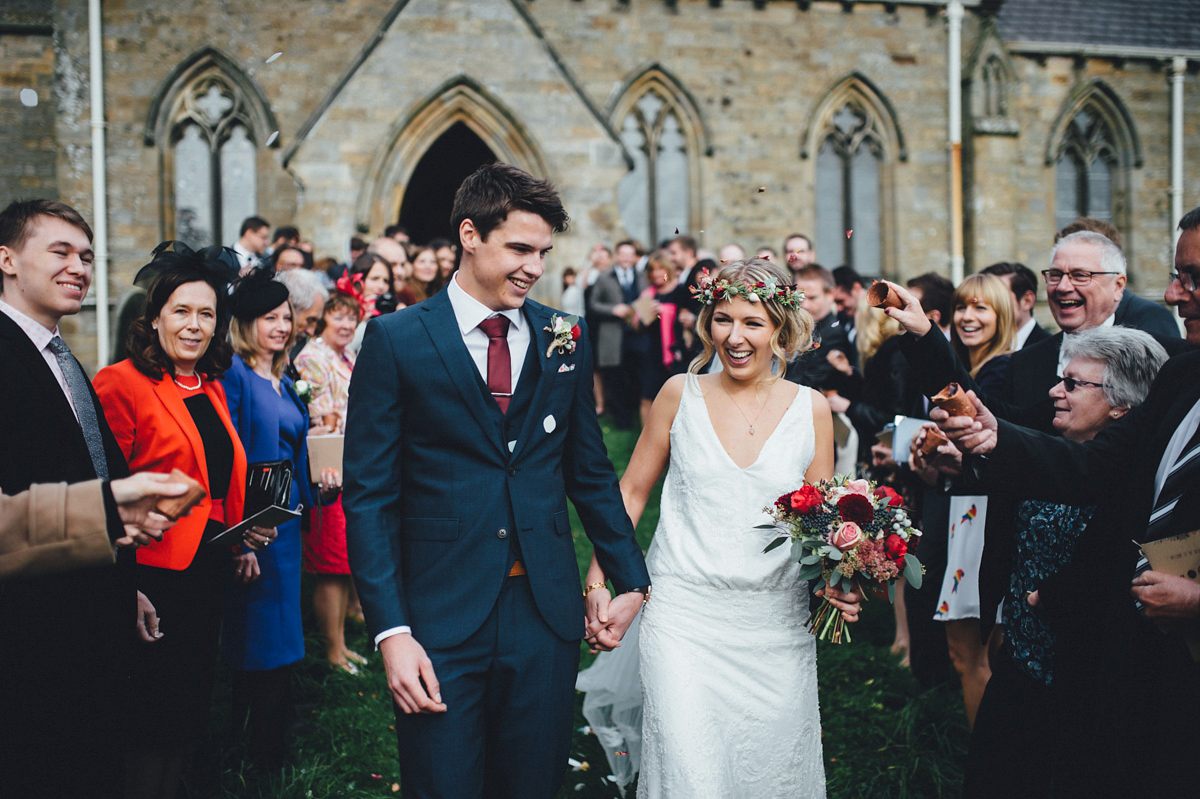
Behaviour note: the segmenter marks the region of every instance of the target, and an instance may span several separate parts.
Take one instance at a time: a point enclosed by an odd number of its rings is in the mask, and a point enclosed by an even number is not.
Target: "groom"
[[[595,418],[587,334],[553,336],[554,311],[525,298],[543,272],[553,233],[564,231],[568,219],[554,186],[509,165],[491,163],[469,176],[456,193],[452,217],[461,242],[461,265],[445,289],[427,301],[369,322],[350,388],[344,470],[349,556],[367,622],[382,653],[395,706],[403,791],[406,799],[466,797],[554,797],[565,771],[573,719],[573,690],[584,627],[584,607],[566,500],[569,495],[618,594],[598,644],[614,646],[649,592],[649,579]]]

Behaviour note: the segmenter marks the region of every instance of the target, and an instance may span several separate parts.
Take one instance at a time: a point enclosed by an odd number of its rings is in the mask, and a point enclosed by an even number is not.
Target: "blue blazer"
[[[583,636],[584,607],[566,500],[572,498],[602,567],[619,592],[650,583],[596,419],[592,391],[592,359],[585,331],[572,354],[549,353],[552,309],[530,300],[523,306],[537,360],[527,360],[518,385],[518,394],[534,379],[533,395],[519,430],[506,430],[506,420],[496,411],[462,339],[447,292],[441,292],[427,301],[369,321],[350,387],[344,459],[344,500],[350,562],[371,634],[407,624],[422,645],[440,648],[458,645],[484,623],[503,586],[510,561],[509,531],[516,530],[536,606],[551,629],[565,641]]]
[[[299,519],[279,526],[277,539],[268,547],[256,553],[261,573],[257,581],[244,586],[228,580],[222,634],[222,651],[230,667],[243,670],[268,670],[302,660],[304,648],[300,603],[302,545]],[[253,372],[236,354],[223,380],[229,412],[250,462],[278,460],[288,456],[282,437],[281,402],[270,382]],[[291,454],[293,472],[292,509],[302,502],[308,507],[312,507],[312,491],[308,480],[307,433],[309,422],[304,404],[295,393],[291,378],[282,377],[282,399],[294,403],[303,415],[303,427],[299,430],[298,445]]]

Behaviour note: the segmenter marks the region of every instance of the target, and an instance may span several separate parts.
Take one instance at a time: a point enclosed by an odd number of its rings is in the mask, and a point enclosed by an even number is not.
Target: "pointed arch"
[[[1133,118],[1124,102],[1106,81],[1100,78],[1093,78],[1077,85],[1068,96],[1051,127],[1045,150],[1045,165],[1050,166],[1056,162],[1063,149],[1065,136],[1068,127],[1081,110],[1087,109],[1100,117],[1112,132],[1114,145],[1124,167],[1141,168],[1144,162],[1140,140]]]
[[[662,240],[676,230],[693,232],[702,229],[701,155],[713,155],[712,136],[694,98],[678,78],[657,62],[636,71],[614,91],[607,108],[608,119],[633,161],[631,171],[621,179],[617,189],[618,213],[627,234],[648,243]]]
[[[382,145],[376,152],[368,173],[373,179],[366,183],[358,201],[356,218],[368,221],[371,229],[381,229],[398,218],[407,184],[422,156],[446,131],[461,122],[483,141],[500,160],[513,164],[536,176],[549,177],[549,170],[533,139],[510,111],[475,80],[463,74],[447,81],[413,106],[394,123]]]
[[[842,78],[827,91],[809,116],[808,127],[802,137],[800,158],[807,159],[820,148],[831,119],[845,106],[857,107],[871,119],[875,129],[874,139],[878,142],[885,160],[890,161],[907,162],[908,154],[903,133],[894,108],[891,103],[869,78],[859,72],[855,71]]]
[[[1011,58],[997,32],[993,23],[989,21],[964,70],[971,129],[977,135],[1019,135],[1019,126],[1016,119],[1010,112],[1013,99],[1012,95],[1017,86],[1016,71]]]
[[[1130,112],[1113,89],[1101,79],[1091,79],[1076,86],[1067,97],[1051,129],[1045,152],[1045,164],[1055,169],[1055,226],[1060,228],[1079,217],[1088,216],[1109,222],[1127,231],[1130,214],[1130,171],[1143,163],[1140,142]],[[1131,253],[1131,240],[1125,243],[1127,254]]]
[[[278,128],[277,122],[264,92],[254,79],[232,58],[216,48],[209,46],[196,51],[179,63],[158,87],[150,104],[144,125],[143,138],[145,146],[161,146],[168,137],[173,113],[185,88],[210,72],[222,75],[243,101],[242,113],[252,128],[256,142],[265,143]],[[277,139],[268,146],[279,147]]]
[[[848,264],[866,276],[895,275],[894,170],[897,162],[907,161],[907,148],[892,105],[867,77],[855,71],[834,84],[817,104],[801,143],[801,158],[807,159],[812,153],[814,174],[815,247],[821,259],[830,264]]]
[[[194,246],[230,244],[237,238],[242,220],[257,213],[257,179],[265,149],[278,146],[278,126],[262,89],[236,61],[216,48],[206,46],[185,58],[163,80],[150,103],[143,130],[143,143],[158,150],[160,238],[175,238]]]

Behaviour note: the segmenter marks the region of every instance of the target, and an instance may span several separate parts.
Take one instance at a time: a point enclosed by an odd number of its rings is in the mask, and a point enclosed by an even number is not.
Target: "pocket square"
[[[572,371],[575,369],[575,364],[567,364],[563,363],[558,370],[559,374]]]

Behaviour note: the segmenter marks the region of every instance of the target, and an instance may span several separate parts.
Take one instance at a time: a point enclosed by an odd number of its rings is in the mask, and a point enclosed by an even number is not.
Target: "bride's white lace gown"
[[[638,799],[763,799],[825,796],[814,638],[806,629],[809,584],[797,582],[798,565],[788,559],[789,546],[762,553],[773,533],[752,528],[771,520],[761,509],[801,483],[815,452],[810,391],[803,386],[752,466],[740,470],[718,440],[695,376],[689,374],[670,434],[670,464],[662,495],[660,521],[647,559],[654,590],[641,622],[641,671],[644,699],[643,747]]]

